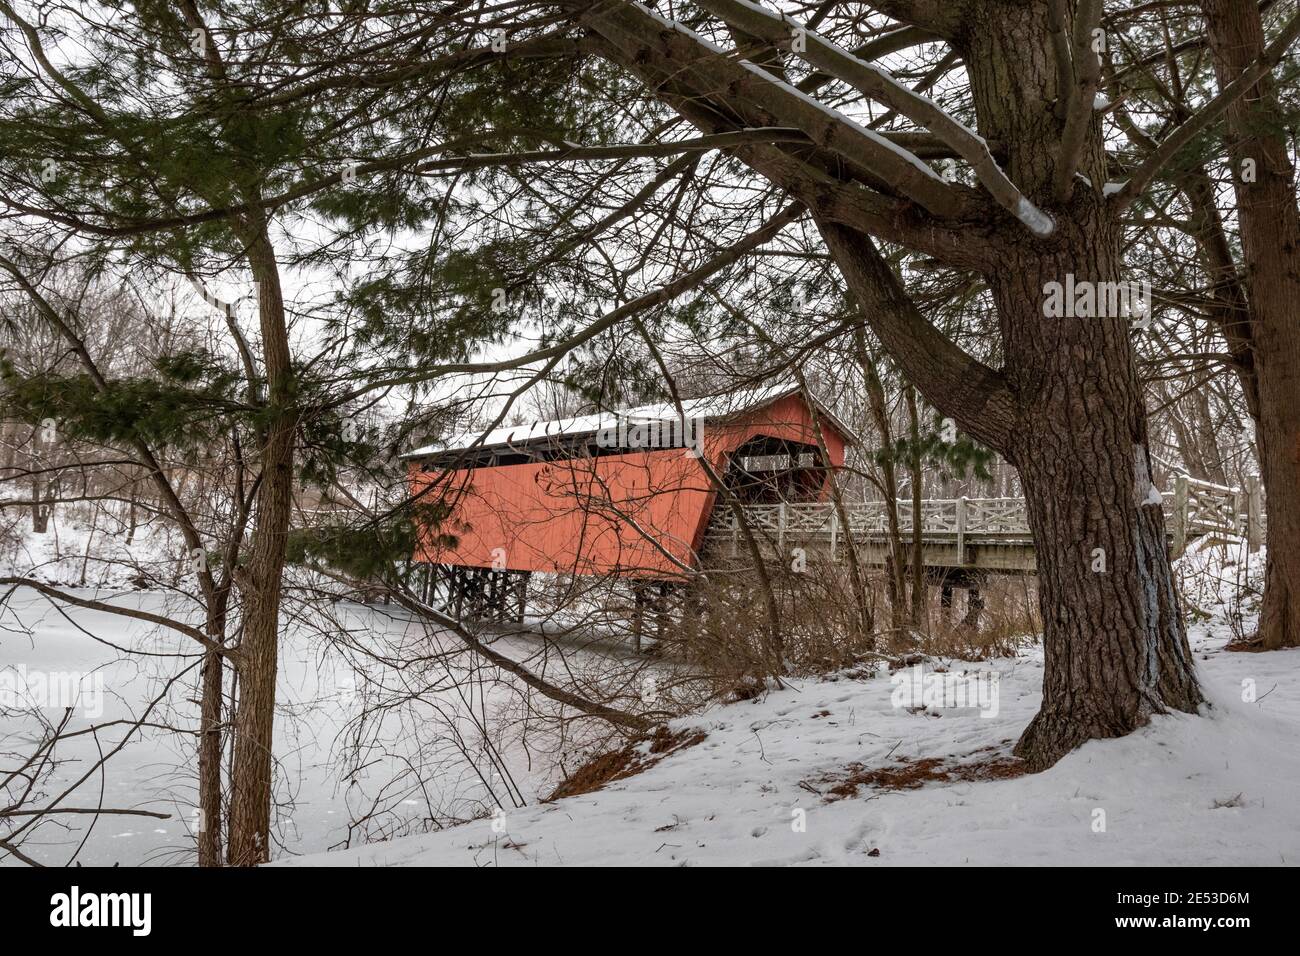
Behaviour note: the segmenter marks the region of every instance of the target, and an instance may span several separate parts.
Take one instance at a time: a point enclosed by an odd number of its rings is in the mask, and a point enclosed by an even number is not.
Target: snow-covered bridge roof
[[[616,427],[620,421],[645,422],[674,420],[679,418],[678,408],[673,403],[657,403],[628,409],[614,410],[549,421],[505,426],[488,431],[472,430],[453,435],[444,442],[431,443],[401,455],[401,459],[415,459],[464,450],[524,446],[558,438],[574,438],[596,434],[604,429]],[[743,390],[720,395],[681,400],[681,417],[688,419],[718,420],[764,407],[801,391],[798,385],[784,384]],[[814,396],[813,401],[819,413],[850,443],[856,443],[857,437],[833,412]]]

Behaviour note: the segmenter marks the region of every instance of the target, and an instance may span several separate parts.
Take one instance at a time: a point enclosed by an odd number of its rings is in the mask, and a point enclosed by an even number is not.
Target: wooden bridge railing
[[[1258,478],[1252,478],[1245,489],[1230,488],[1178,475],[1171,490],[1161,493],[1173,555],[1182,554],[1188,542],[1209,535],[1245,535],[1253,552],[1262,540],[1264,515]],[[744,505],[745,518],[753,532],[781,550],[807,544],[829,548],[832,554],[851,541],[858,543],[880,540],[889,534],[884,501],[845,503],[848,527],[844,527],[837,509],[829,502]],[[956,564],[964,564],[967,544],[1033,547],[1024,498],[964,498],[922,500],[918,526],[924,542],[956,547]],[[739,527],[729,507],[718,507],[709,526],[706,539],[716,545],[728,542],[734,555],[739,538]],[[897,501],[900,533],[910,540],[914,524],[912,501]]]

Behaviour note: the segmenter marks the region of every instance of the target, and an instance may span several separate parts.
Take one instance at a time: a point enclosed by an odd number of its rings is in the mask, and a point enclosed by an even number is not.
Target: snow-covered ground
[[[1222,625],[1196,627],[1192,639],[1209,705],[1201,715],[1162,715],[1147,728],[1122,739],[1089,742],[1042,774],[967,782],[931,782],[914,791],[861,787],[855,796],[830,800],[830,790],[857,765],[869,770],[937,756],[964,764],[1004,754],[1039,706],[1042,663],[1037,647],[1015,659],[977,666],[997,675],[996,716],[982,716],[979,708],[918,710],[893,705],[903,686],[884,675],[805,681],[753,701],[718,706],[674,725],[706,731],[706,739],[600,791],[484,818],[446,831],[293,860],[295,865],[728,865],[732,864],[987,865],[1275,865],[1300,863],[1300,650],[1266,654],[1224,652],[1231,632]]]
[[[173,585],[180,583],[191,569],[192,560],[178,533],[167,525],[157,521],[137,527],[128,545],[125,524],[110,516],[99,516],[93,525],[86,519],[55,514],[46,533],[37,535],[30,530],[30,518],[23,512],[10,509],[0,512],[0,573],[18,575],[51,584],[87,587],[115,587]]]
[[[1263,556],[1207,549],[1184,556],[1177,567],[1208,706],[1200,716],[1166,715],[1126,739],[1090,742],[1043,774],[989,779],[931,779],[915,790],[846,784],[852,778],[938,758],[945,770],[1002,761],[1040,704],[1041,648],[1027,641],[1019,657],[978,664],[930,660],[917,675],[967,693],[966,703],[902,699],[915,673],[862,667],[830,678],[796,680],[755,700],[712,707],[673,723],[675,731],[703,733],[703,740],[662,757],[641,747],[650,768],[584,795],[538,804],[584,745],[572,737],[548,751],[543,730],[530,722],[526,747],[519,743],[518,699],[500,673],[390,609],[339,605],[336,618],[299,608],[289,613],[282,649],[276,739],[276,857],[291,865],[779,864],[1288,864],[1300,859],[1300,652],[1226,653],[1224,644],[1249,629],[1254,608],[1236,601],[1259,577]],[[167,680],[193,660],[184,641],[146,624],[87,609],[55,610],[44,598],[24,589],[0,609],[0,674],[78,675],[103,692],[95,715],[79,714],[71,729],[137,716]],[[67,830],[47,826],[23,850],[45,863],[63,863],[86,837],[79,860],[91,864],[185,863],[193,860],[194,753],[190,738],[151,728],[129,743],[103,776],[103,806],[155,809],[172,815],[165,821],[131,817],[67,818]],[[14,562],[64,585],[81,581],[84,542],[66,533],[59,543],[24,540]],[[75,592],[157,612],[189,614],[183,592],[107,590],[92,570],[85,578],[102,588]],[[61,747],[62,764],[46,791],[75,778],[120,731],[111,729]],[[20,707],[0,714],[0,752],[23,753],[37,728]],[[178,682],[153,720],[193,727],[194,675]],[[585,666],[606,668],[608,650],[593,646],[535,666],[571,678]],[[136,546],[165,573],[184,573],[157,540],[143,539]],[[495,646],[519,660],[539,650],[536,638],[513,637]],[[384,654],[425,663],[355,677]],[[95,776],[68,805],[94,805],[102,782]],[[392,707],[360,724],[357,718],[381,700]],[[478,816],[482,818],[430,834],[429,827]]]

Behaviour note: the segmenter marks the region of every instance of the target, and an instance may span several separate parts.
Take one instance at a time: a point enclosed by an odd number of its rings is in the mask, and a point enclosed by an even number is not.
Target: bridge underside
[[[728,587],[746,582],[758,557],[767,566],[797,571],[809,566],[848,565],[851,547],[860,565],[872,569],[886,568],[891,556],[890,516],[883,502],[856,502],[839,508],[829,502],[743,503],[739,515],[726,503],[716,506],[700,542],[694,567]],[[991,575],[1036,575],[1037,561],[1023,499],[961,499],[923,500],[917,522],[921,539],[921,561],[927,581],[940,589],[940,606],[953,607],[953,589],[966,590],[967,625],[976,626],[985,601],[981,590]],[[523,623],[529,601],[530,570],[463,565],[452,562],[421,561],[417,580],[423,600],[460,619]],[[1180,479],[1174,491],[1162,495],[1170,556],[1179,556],[1190,541],[1223,539],[1244,535],[1254,551],[1262,539],[1264,513],[1257,489],[1248,494]],[[646,620],[654,621],[660,638],[670,617],[689,620],[699,612],[698,581],[682,564],[674,573],[658,575],[614,569],[600,576],[627,580],[630,593],[633,643],[640,650]],[[899,501],[896,508],[897,531],[907,564],[912,561],[913,515],[911,502]],[[755,555],[747,542],[752,538],[759,554]],[[584,576],[577,568],[567,573]]]
[[[928,535],[922,540],[922,563],[926,568],[939,573],[965,571],[992,574],[1036,574],[1036,559],[1032,539],[1025,537],[970,537],[958,542],[955,537]],[[795,549],[801,549],[808,564],[847,562],[849,542],[844,535],[832,544],[827,534],[788,534],[783,545],[765,536],[758,538],[760,552],[766,561],[792,560]],[[750,555],[741,537],[728,535],[708,535],[701,556],[701,566],[706,570],[711,566],[744,559]],[[855,536],[854,544],[859,563],[870,568],[883,568],[888,562],[891,551],[888,537],[883,535]],[[907,561],[912,557],[910,533],[902,534]]]

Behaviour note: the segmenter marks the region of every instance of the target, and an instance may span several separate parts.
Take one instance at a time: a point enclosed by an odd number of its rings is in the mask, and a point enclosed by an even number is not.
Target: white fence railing
[[[1174,553],[1179,555],[1191,540],[1208,535],[1245,535],[1256,551],[1262,538],[1264,516],[1258,480],[1253,478],[1245,489],[1232,489],[1184,476],[1176,477],[1173,489],[1161,494]],[[847,528],[833,502],[763,504],[743,506],[745,521],[755,535],[772,540],[784,551],[786,541],[822,539],[834,550],[846,540],[861,541],[888,535],[889,525],[884,501],[844,503]],[[1032,541],[1024,498],[964,498],[922,500],[919,527],[922,538],[956,545],[960,562],[969,539],[994,540],[1006,543]],[[707,532],[712,539],[729,538],[735,545],[739,540],[739,525],[730,507],[720,504],[715,510]],[[900,534],[911,537],[914,525],[913,502],[898,500],[896,506]]]

